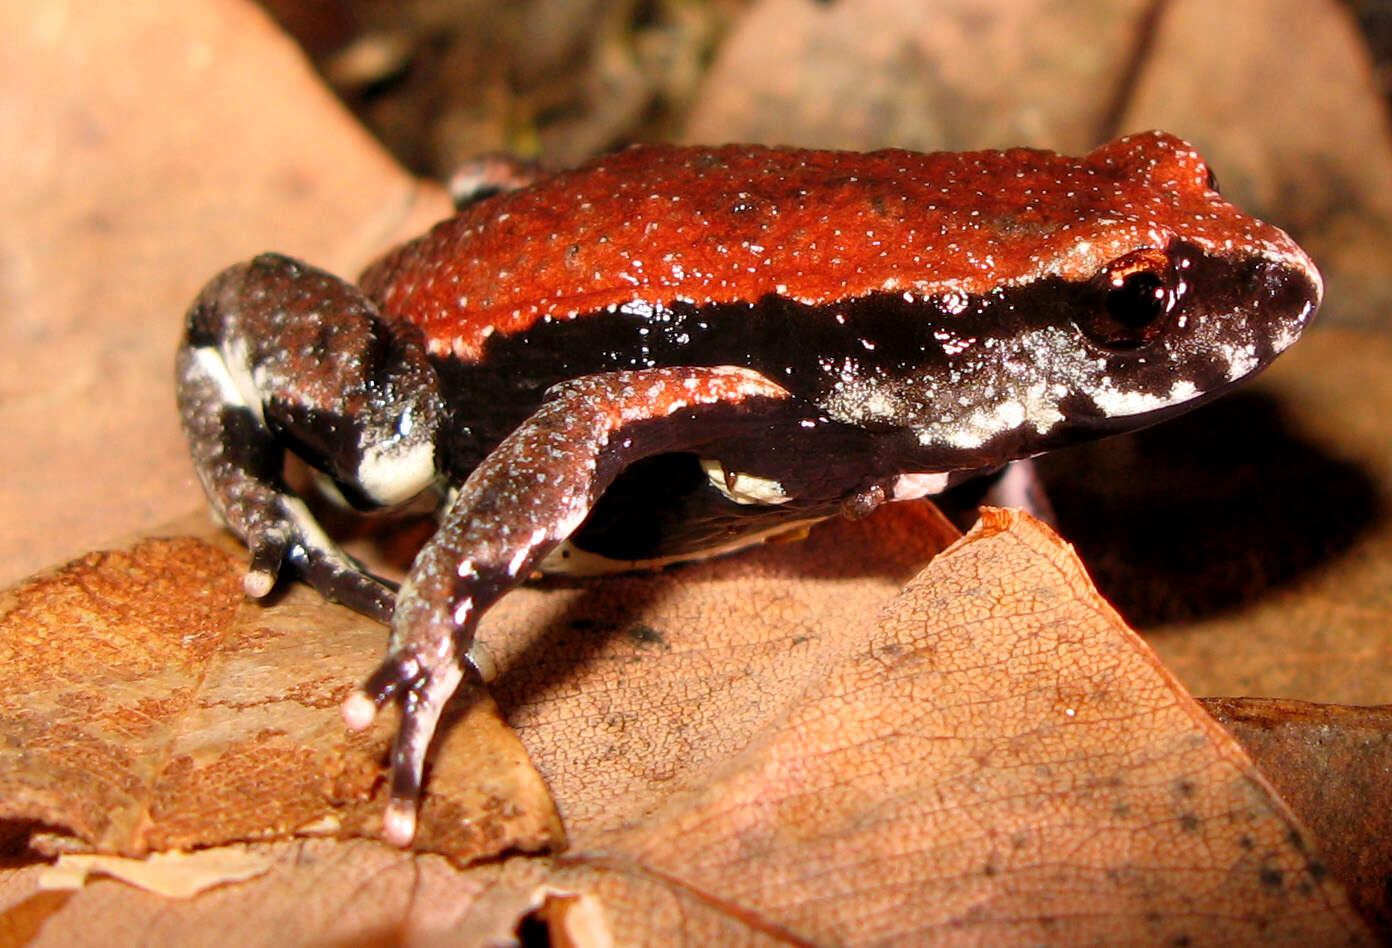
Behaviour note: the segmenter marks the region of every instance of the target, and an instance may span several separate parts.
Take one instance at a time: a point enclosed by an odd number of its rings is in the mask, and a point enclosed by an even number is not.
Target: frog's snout
[[[1321,274],[1311,258],[1288,237],[1287,244],[1279,253],[1262,257],[1253,267],[1254,297],[1258,309],[1267,323],[1273,356],[1283,351],[1296,341],[1313,319],[1320,306],[1323,295],[1323,282]]]

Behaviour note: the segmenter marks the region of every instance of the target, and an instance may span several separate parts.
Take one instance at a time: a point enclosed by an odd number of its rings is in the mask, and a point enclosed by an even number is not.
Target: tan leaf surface
[[[37,885],[44,890],[80,890],[92,875],[109,876],[154,893],[173,898],[189,898],[218,885],[241,882],[263,874],[271,868],[272,860],[265,853],[251,852],[245,847],[226,846],[189,852],[179,850],[153,853],[143,859],[97,854],[63,853],[51,868],[40,875]]]
[[[0,929],[30,935],[23,943],[35,946],[216,944],[243,946],[420,944],[471,945],[494,943],[516,925],[516,916],[489,919],[474,908],[482,893],[520,875],[519,891],[535,885],[535,869],[524,859],[517,868],[490,867],[461,873],[443,857],[407,853],[367,840],[299,840],[253,846],[251,851],[269,856],[273,864],[268,872],[246,882],[218,887],[189,900],[173,901],[115,880],[97,879],[75,893],[42,892],[37,885],[43,866],[10,872],[0,882]]]
[[[270,608],[244,600],[240,590],[241,556],[197,537],[145,540],[128,550],[95,553],[0,595],[0,818],[37,822],[66,831],[97,851],[129,855],[307,832],[328,835],[375,834],[384,798],[381,767],[392,730],[391,715],[364,736],[346,733],[336,706],[383,652],[385,629],[295,584]],[[560,846],[564,837],[547,792],[490,700],[483,696],[468,707],[440,751],[417,845],[468,860],[513,849],[531,851]]]
[[[850,629],[872,619],[929,558],[958,535],[930,504],[887,507],[861,522],[825,524],[800,543],[774,543],[738,556],[646,574],[610,578],[598,585],[567,591],[523,589],[510,594],[486,619],[479,637],[504,673],[490,687],[556,795],[568,825],[592,835],[623,826],[665,804],[678,789],[702,787],[719,766],[742,751],[750,739],[787,713],[806,687],[819,680]]]
[[[642,873],[514,858],[502,864],[457,870],[440,857],[405,854],[361,839],[338,842],[315,840],[254,846],[274,862],[269,872],[249,882],[217,888],[191,900],[174,902],[114,880],[96,880],[74,894],[39,890],[40,867],[10,873],[0,880],[0,938],[5,945],[60,946],[90,943],[95,930],[110,944],[233,944],[238,946],[422,944],[435,948],[505,944],[525,927],[537,938],[545,923],[558,945],[597,947],[615,945],[788,945],[788,938],[753,919],[734,916],[696,894]]]
[[[668,721],[671,689],[647,692],[648,714],[622,716],[622,735],[600,715],[567,719],[567,740],[603,751],[591,766],[552,772],[545,747],[560,727],[519,725],[567,815],[591,794],[595,769],[701,757],[701,730],[729,749],[700,777],[676,774],[663,802],[615,787],[602,818],[571,819],[572,856],[667,879],[724,909],[815,943],[889,944],[910,937],[941,944],[1113,943],[1144,938],[1160,943],[1327,944],[1361,938],[1343,896],[1308,852],[1302,832],[1235,744],[1192,700],[1091,588],[1075,558],[1046,529],[1019,515],[998,513],[926,569],[885,613],[827,632],[804,674],[762,678],[764,718],[755,728],[724,717],[716,692],[745,672],[744,660],[712,663],[704,679],[679,675],[676,696],[714,710],[684,726]],[[584,695],[603,695],[608,709],[624,707],[630,667],[643,664],[634,645],[630,666],[596,660],[571,679]],[[670,655],[710,645],[678,624],[656,627]],[[798,597],[812,616],[838,597],[808,583]]]

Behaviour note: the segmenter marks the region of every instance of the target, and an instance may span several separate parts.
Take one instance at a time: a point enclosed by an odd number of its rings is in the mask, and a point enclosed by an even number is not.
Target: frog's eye
[[[1173,269],[1166,254],[1153,248],[1144,248],[1112,261],[1093,280],[1088,298],[1075,317],[1078,326],[1094,343],[1109,349],[1135,349],[1148,343],[1162,332],[1178,300]]]
[[[1220,194],[1220,189],[1218,180],[1216,174],[1211,168],[1206,168],[1206,186],[1215,194]]]

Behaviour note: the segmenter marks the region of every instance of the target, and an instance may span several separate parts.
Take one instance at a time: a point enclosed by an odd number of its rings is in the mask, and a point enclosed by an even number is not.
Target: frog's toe
[[[405,656],[389,655],[359,688],[355,689],[341,704],[340,710],[346,726],[353,731],[363,731],[372,724],[380,707],[404,688],[410,688],[421,674],[419,663]]]
[[[346,725],[353,730],[362,730],[371,725],[382,705],[398,697],[403,713],[391,756],[390,796],[383,823],[383,836],[397,846],[409,845],[415,833],[416,813],[422,782],[425,757],[444,708],[463,678],[464,671],[457,663],[450,661],[429,668],[418,658],[408,655],[394,655],[388,657],[368,679],[342,703],[341,712]]]
[[[287,557],[290,543],[288,533],[280,528],[251,532],[246,539],[251,554],[249,568],[243,578],[243,587],[247,596],[256,599],[262,598],[270,593],[275,584],[281,568]]]
[[[356,731],[361,731],[370,727],[376,717],[378,706],[370,696],[363,690],[359,689],[352,692],[342,703],[340,707],[341,716],[349,730]]]
[[[260,599],[268,595],[274,586],[276,579],[276,573],[265,569],[251,568],[243,577],[243,586],[245,594],[249,597],[255,599]]]
[[[404,848],[412,842],[416,829],[416,800],[400,801],[394,798],[388,804],[383,817],[383,838],[392,845]]]

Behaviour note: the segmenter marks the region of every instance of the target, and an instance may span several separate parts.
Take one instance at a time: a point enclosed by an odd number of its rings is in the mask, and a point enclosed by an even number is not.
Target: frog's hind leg
[[[325,596],[386,623],[395,604],[391,590],[365,572],[327,537],[303,502],[281,478],[286,449],[333,477],[346,497],[362,508],[393,503],[416,494],[434,480],[436,430],[442,413],[436,378],[415,328],[387,324],[357,287],[283,256],[267,254],[227,270],[210,282],[189,310],[176,365],[179,409],[199,478],[217,514],[246,543],[252,556],[244,587],[253,598],[266,595],[286,562]]]

